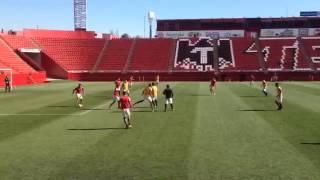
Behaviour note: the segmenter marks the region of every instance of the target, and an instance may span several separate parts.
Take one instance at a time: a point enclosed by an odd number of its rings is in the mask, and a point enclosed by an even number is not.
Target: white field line
[[[81,115],[79,116],[85,115],[96,109],[102,108],[103,107],[111,103],[113,101],[107,101],[107,102],[100,104],[96,106],[91,109],[89,109],[75,115]],[[107,107],[106,110],[108,110]]]
[[[46,113],[40,114],[41,113],[37,114],[33,114],[35,113],[30,114],[26,113],[27,114],[21,113],[22,114],[16,113],[17,114],[11,113],[13,114],[5,113],[1,113],[0,116],[79,116],[79,114],[44,114]]]

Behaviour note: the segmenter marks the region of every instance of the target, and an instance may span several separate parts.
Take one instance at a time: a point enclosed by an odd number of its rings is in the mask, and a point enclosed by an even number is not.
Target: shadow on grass
[[[190,94],[190,96],[199,97],[207,97],[212,96],[214,95],[206,94]]]
[[[100,108],[83,108],[80,110],[84,111],[93,110],[91,111],[96,111],[109,110],[105,108],[106,109]]]
[[[48,106],[46,107],[53,108],[71,108],[72,107],[73,108],[77,106],[73,105],[55,105],[53,106]]]
[[[91,97],[94,97],[105,98],[109,100],[110,98],[110,96],[96,95],[91,95]]]
[[[127,128],[89,128],[87,129],[68,129],[66,130],[73,131],[94,131],[109,130],[123,130]]]
[[[153,112],[151,110],[147,111],[148,110],[144,110],[138,111],[140,110],[136,111],[132,111],[135,113],[139,113],[148,112]],[[156,112],[160,112],[158,111],[153,111]]]
[[[247,95],[249,96],[240,96],[238,97],[245,98],[253,98],[266,97],[264,96],[256,96],[250,95],[252,96]]]
[[[303,142],[300,144],[307,145],[320,145],[320,143],[309,143]]]
[[[270,110],[266,109],[245,109],[243,110],[238,110],[236,111],[250,112],[265,112],[278,111],[276,110],[272,110],[268,109]]]

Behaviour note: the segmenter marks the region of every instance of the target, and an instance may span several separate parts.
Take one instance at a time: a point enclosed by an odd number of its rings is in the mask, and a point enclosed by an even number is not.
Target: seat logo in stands
[[[235,67],[232,49],[232,41],[229,39],[222,39],[215,41],[209,38],[201,38],[199,39],[182,39],[178,40],[175,60],[174,67],[177,69],[189,70],[194,71],[213,71],[215,66],[215,59],[218,61],[216,65],[220,69],[224,69],[230,67]],[[215,54],[220,57],[214,58]]]

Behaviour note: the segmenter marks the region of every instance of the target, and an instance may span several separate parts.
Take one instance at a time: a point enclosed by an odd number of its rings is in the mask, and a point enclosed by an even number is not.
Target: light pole
[[[151,40],[152,36],[152,24],[154,20],[156,17],[154,12],[153,11],[149,11],[148,14],[149,28],[149,37]]]

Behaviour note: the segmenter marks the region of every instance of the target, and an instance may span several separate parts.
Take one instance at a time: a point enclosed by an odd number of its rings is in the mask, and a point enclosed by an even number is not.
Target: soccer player
[[[279,111],[282,110],[283,106],[282,104],[283,102],[283,91],[279,84],[280,83],[275,83],[276,91],[277,94],[276,97],[275,103],[277,104],[278,108],[277,110]]]
[[[123,119],[125,124],[125,128],[127,129],[132,128],[131,121],[130,123],[131,115],[130,109],[132,108],[131,99],[128,95],[124,90],[123,95],[120,99],[120,108],[122,109]]]
[[[73,93],[71,94],[76,94],[76,102],[77,104],[80,108],[83,107],[82,100],[83,102],[84,89],[81,83],[79,83],[77,87],[73,89]]]
[[[134,79],[135,78],[131,75],[129,79],[129,88],[132,88]]]
[[[166,113],[167,109],[167,105],[170,104],[172,112],[173,110],[173,92],[171,88],[170,89],[170,85],[167,85],[165,90],[163,91],[163,95],[164,95],[166,99],[165,104],[165,110],[164,110]]]
[[[122,82],[120,78],[118,78],[115,82],[115,88],[121,89]]]
[[[138,101],[132,105],[134,106],[143,102],[146,100],[150,103],[150,106],[153,112],[154,109],[152,101],[152,84],[149,84],[147,87],[146,86],[142,92],[142,94],[144,98],[143,100]]]
[[[122,85],[122,88],[123,92],[126,92],[128,96],[130,92],[129,91],[129,83],[126,79]]]
[[[253,86],[254,85],[255,77],[252,73],[250,76],[250,86]]]
[[[158,105],[158,100],[157,102],[158,94],[158,88],[156,84],[157,83],[152,83],[152,91],[151,92],[152,96],[150,97],[152,97],[152,101],[154,109],[156,109]]]
[[[210,88],[211,95],[216,95],[216,91],[215,93],[216,89],[216,85],[217,83],[215,78],[214,77],[211,81],[209,86]]]
[[[157,86],[160,82],[160,78],[159,74],[157,74],[155,80],[157,84]]]
[[[263,88],[262,92],[263,92],[265,96],[268,96],[267,87],[267,83],[264,79],[262,82],[262,88]]]
[[[113,94],[113,101],[110,103],[109,108],[110,110],[112,106],[117,102],[118,104],[118,108],[120,108],[120,101],[119,103],[120,99],[120,94],[121,88],[119,87],[115,87]]]
[[[11,88],[10,81],[9,77],[6,75],[4,80],[5,84],[5,93],[10,93],[11,92]]]

